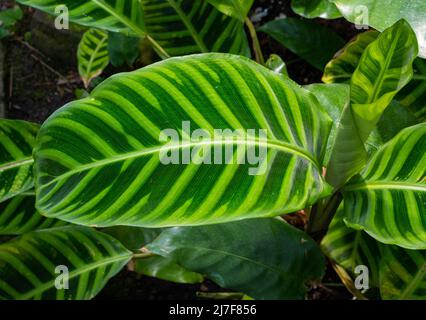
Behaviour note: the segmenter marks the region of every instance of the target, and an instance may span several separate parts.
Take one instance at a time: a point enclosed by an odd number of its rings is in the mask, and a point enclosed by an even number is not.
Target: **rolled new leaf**
[[[0,203],[32,188],[34,184],[33,174],[32,176],[33,162],[32,153],[35,142],[36,135],[39,129],[38,125],[24,121],[0,119]]]
[[[82,79],[85,86],[87,88],[92,80],[101,74],[105,67],[109,64],[108,41],[108,34],[103,31],[95,29],[89,29],[83,36],[80,42],[77,53],[79,74]]]
[[[314,96],[284,76],[276,74],[244,57],[222,54],[205,54],[169,59],[134,72],[112,77],[96,88],[88,98],[73,102],[55,113],[42,127],[35,152],[37,184],[37,208],[46,216],[80,224],[101,226],[124,225],[155,227],[210,224],[259,217],[271,217],[300,210],[315,202],[329,190],[322,177],[321,160],[324,154],[331,121]]]
[[[256,219],[216,225],[197,227],[173,228],[165,231],[151,244],[147,248],[153,252],[172,259],[177,263],[188,269],[205,275],[222,287],[244,293],[256,299],[303,299],[308,281],[319,279],[323,274],[325,268],[324,259],[316,243],[303,232],[296,229],[280,219]]]
[[[83,227],[70,226],[31,232],[0,246],[0,299],[17,299],[21,300],[34,299],[54,300],[85,299],[91,299],[101,290],[109,279],[122,269],[133,255],[116,240],[105,234]]]
[[[345,220],[351,227],[364,230],[373,237],[384,243],[393,244],[410,249],[426,249],[426,208],[424,204],[426,195],[426,158],[424,150],[426,150],[426,124],[424,123],[412,127],[406,128],[374,154],[363,171],[348,184],[344,187],[345,215]]]

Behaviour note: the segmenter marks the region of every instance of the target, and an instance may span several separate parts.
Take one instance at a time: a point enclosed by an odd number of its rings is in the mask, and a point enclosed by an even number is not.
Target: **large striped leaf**
[[[338,130],[327,173],[327,181],[336,187],[340,187],[352,176],[361,170],[368,156],[363,145],[370,134],[374,129],[381,116],[396,94],[411,80],[413,72],[412,64],[417,54],[417,41],[411,28],[405,21],[401,20],[378,36],[365,50],[354,73],[351,78],[351,85],[350,105],[348,104],[343,113]]]
[[[203,54],[167,60],[131,73],[115,76],[95,89],[89,98],[71,103],[54,114],[42,127],[35,152],[37,182],[37,207],[45,215],[81,224],[107,226],[116,224],[154,227],[216,223],[258,217],[268,217],[296,211],[315,203],[328,189],[322,178],[321,158],[324,154],[331,121],[312,94],[282,75],[278,75],[246,58],[223,54]],[[248,152],[264,155],[253,165],[247,161]],[[191,130],[203,129],[204,137],[190,138]],[[218,135],[217,129],[241,130],[235,133]],[[266,129],[266,138],[259,138],[258,130]],[[165,162],[170,160],[170,154],[177,156],[174,164]]]
[[[39,129],[38,125],[24,121],[0,119],[0,202],[4,201],[16,195],[33,187],[34,184],[32,172],[33,162],[32,153],[35,142],[35,137]]]
[[[324,259],[316,243],[303,232],[278,219],[256,219],[209,226],[180,228],[173,228],[165,231],[147,248],[155,253],[171,258],[179,264],[190,270],[203,274],[221,286],[227,288],[242,292],[256,299],[300,299],[304,297],[306,281],[319,279],[324,271]]]
[[[49,228],[64,225],[65,222],[55,219],[49,219],[44,217],[37,212],[35,208],[35,192],[26,192],[4,202],[0,203],[0,235],[13,235],[22,234],[33,230]]]
[[[381,247],[381,260],[380,277],[381,281],[380,288],[382,299],[415,300],[426,300],[426,250],[409,250],[394,246],[387,245]]]
[[[328,61],[333,57],[336,52],[344,46],[344,42],[342,38],[328,28],[308,20],[302,20],[294,18],[284,18],[271,21],[263,25],[258,30],[266,33],[275,39],[284,46],[305,60],[317,69],[322,70]]]
[[[99,292],[109,279],[117,273],[131,259],[131,253],[112,237],[89,228],[71,226],[31,232],[0,246],[0,299],[91,299]],[[64,267],[68,268],[68,289],[58,288],[54,284],[67,284],[57,277],[64,276]],[[59,265],[61,272],[56,269]]]
[[[341,17],[340,12],[334,4],[328,0],[292,0],[291,7],[293,11],[302,16],[306,18],[317,18],[319,17],[325,19],[335,19]]]
[[[243,22],[221,13],[205,0],[96,0],[17,0],[22,4],[31,6],[52,14],[59,14],[54,10],[60,5],[66,5],[69,11],[69,20],[87,26],[114,32],[121,32],[129,36],[146,37],[157,52],[163,58],[179,55],[202,52],[227,52],[248,55],[250,54],[246,36],[243,27]]]
[[[335,4],[343,16],[350,21],[363,25],[368,25],[378,30],[382,31],[401,19],[406,19],[410,24],[416,33],[420,48],[420,55],[426,59],[426,14],[426,2],[422,0],[341,0],[329,0]]]
[[[221,13],[205,0],[141,0],[141,4],[144,12],[144,20],[147,33],[157,40],[159,44],[172,56],[177,56],[194,53],[207,52],[223,52],[241,54],[249,56],[250,52],[244,28],[243,22]]]
[[[425,205],[426,195],[426,181],[425,177],[426,167],[426,122],[409,128],[405,129],[375,153],[359,176],[354,178],[344,189],[346,221],[350,226],[359,229],[363,229],[373,237],[382,242],[412,249],[426,249],[426,209]]]
[[[79,73],[83,81],[86,88],[88,87],[92,79],[100,75],[104,69],[109,64],[108,41],[108,33],[95,29],[91,29],[84,33],[79,45],[77,54],[78,60],[78,65]]]

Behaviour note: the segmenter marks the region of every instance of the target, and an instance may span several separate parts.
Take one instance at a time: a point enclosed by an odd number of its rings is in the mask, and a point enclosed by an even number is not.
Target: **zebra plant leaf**
[[[170,258],[187,269],[203,274],[222,287],[244,293],[256,299],[302,299],[306,290],[305,282],[320,278],[324,271],[324,259],[316,243],[304,233],[279,219],[255,219],[215,225],[198,227],[172,228],[165,231],[151,244],[147,246],[150,251]]]
[[[345,205],[346,223],[353,228],[362,229],[376,239],[384,243],[393,244],[410,249],[426,249],[426,213],[425,209],[426,185],[425,173],[426,169],[426,123],[422,123],[405,129],[375,153],[363,171],[346,185],[343,190]]]
[[[382,299],[403,300],[426,300],[426,294],[425,290],[426,284],[426,250],[409,250],[394,246],[387,245],[382,246],[380,276],[381,281],[380,288]]]
[[[328,0],[292,0],[291,5],[292,10],[298,14],[306,18],[312,19],[313,18],[334,19],[339,18],[342,16],[334,4]]]
[[[98,86],[89,97],[69,104],[57,112],[42,126],[35,151],[37,184],[37,208],[46,216],[80,224],[101,226],[126,225],[153,227],[208,224],[258,217],[270,217],[292,212],[305,208],[327,194],[330,190],[323,180],[321,163],[331,125],[330,119],[313,95],[284,76],[279,75],[244,57],[212,53],[169,59],[131,73],[115,76]]]
[[[361,170],[367,159],[367,154],[364,145],[383,113],[397,93],[411,80],[413,72],[412,64],[417,54],[417,42],[414,34],[407,22],[401,20],[378,36],[365,50],[354,73],[351,78],[350,87],[350,102],[343,111],[332,152],[326,178],[328,182],[337,188],[341,187],[346,181]]]
[[[12,198],[4,202],[0,203],[0,235],[17,235],[22,234],[39,229],[45,229],[64,225],[66,223],[59,220],[46,218],[39,214],[35,208],[35,193],[31,191],[30,192],[26,192]]]
[[[100,75],[104,69],[109,64],[108,41],[108,34],[107,32],[95,29],[91,29],[84,33],[84,34],[79,45],[77,54],[78,60],[78,67],[80,75],[86,88],[88,87],[92,79],[93,79]]]
[[[10,198],[33,187],[34,181],[32,173],[33,163],[32,153],[35,142],[35,138],[39,128],[38,125],[24,121],[0,119],[0,203]]]
[[[4,244],[0,245],[0,299],[17,299],[21,300],[34,299],[62,300],[77,299],[91,299],[100,291],[109,279],[122,269],[133,255],[117,241],[109,236],[89,228],[71,226],[31,232]],[[59,278],[67,269],[69,278],[67,290],[54,285],[67,285]]]
[[[415,32],[420,46],[420,56],[426,59],[426,15],[423,13],[426,12],[426,2],[421,0],[414,0],[410,1],[402,0],[329,0],[336,5],[338,9],[345,18],[350,21],[360,25],[368,25],[380,31],[384,30],[399,20],[404,19],[408,21]]]
[[[225,14],[240,20],[244,21],[249,11],[253,4],[254,0],[206,0],[210,3],[217,8],[217,9]]]

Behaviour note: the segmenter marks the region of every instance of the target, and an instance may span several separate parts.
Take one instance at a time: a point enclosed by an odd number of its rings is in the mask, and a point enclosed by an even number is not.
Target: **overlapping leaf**
[[[4,202],[0,203],[0,235],[13,235],[22,234],[33,230],[49,228],[63,225],[66,224],[62,221],[54,219],[49,219],[44,217],[37,212],[35,208],[35,192],[26,192]]]
[[[292,0],[291,5],[292,9],[298,14],[306,18],[318,18],[318,17],[326,19],[335,19],[341,17],[340,13],[336,6],[331,2],[327,0]]]
[[[155,253],[171,258],[179,264],[190,270],[203,274],[221,286],[227,288],[242,292],[256,299],[300,299],[304,297],[306,281],[319,279],[324,271],[324,259],[316,243],[304,233],[298,230],[279,219],[255,219],[202,227],[173,228],[164,232],[147,248]]]
[[[104,69],[109,63],[109,55],[107,46],[108,44],[108,34],[103,31],[95,29],[89,29],[83,36],[79,45],[77,54],[78,60],[78,65],[79,73],[83,81],[86,88],[88,87],[92,79],[100,75]]]
[[[424,204],[426,196],[426,181],[425,177],[426,169],[426,124],[424,123],[405,129],[375,153],[359,177],[354,178],[344,189],[346,221],[351,227],[362,229],[381,242],[392,244],[411,249],[426,249],[426,208]]]
[[[38,125],[32,123],[16,120],[12,120],[0,119],[0,202],[4,201],[16,195],[33,187],[34,183],[32,172],[33,164],[32,152],[35,142],[35,137],[38,131]]]
[[[102,288],[110,278],[116,274],[131,259],[131,253],[112,237],[89,228],[71,226],[31,232],[4,244],[0,245],[0,299],[87,299],[93,298]],[[69,278],[67,284],[64,275],[67,270]],[[69,286],[67,289],[60,286]]]
[[[204,54],[166,60],[135,72],[113,77],[95,89],[90,97],[70,104],[58,111],[42,127],[35,152],[38,185],[37,194],[37,207],[44,215],[82,224],[103,226],[126,225],[157,227],[179,225],[196,225],[278,215],[299,210],[308,206],[329,191],[322,178],[321,160],[324,154],[331,121],[313,96],[284,76],[278,75],[246,58],[222,54]],[[194,129],[203,129],[204,138],[189,138]],[[250,151],[260,155],[257,162],[247,159]],[[233,130],[233,134],[214,134],[223,129]],[[259,138],[259,130],[266,130],[266,138]],[[172,131],[169,137],[164,133]]]
[[[254,0],[206,0],[209,2],[213,5],[220,11],[228,15],[238,19],[242,21],[245,19],[250,9],[253,4]]]

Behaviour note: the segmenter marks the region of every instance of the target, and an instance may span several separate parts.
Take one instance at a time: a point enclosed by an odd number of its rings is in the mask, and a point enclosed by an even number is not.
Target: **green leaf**
[[[303,87],[315,95],[321,105],[333,121],[333,125],[328,139],[327,148],[326,154],[323,163],[326,167],[330,159],[331,154],[336,137],[337,129],[339,125],[343,111],[349,100],[350,93],[350,89],[349,85],[345,84],[312,84]]]
[[[0,119],[0,203],[10,198],[33,187],[34,181],[32,173],[33,163],[32,153],[35,142],[35,137],[39,129],[38,125],[24,121]]]
[[[257,30],[268,34],[284,46],[305,60],[317,69],[322,70],[335,53],[344,46],[344,40],[328,28],[308,20],[302,20],[294,18],[287,18],[283,19],[279,19],[268,22]]]
[[[253,4],[254,0],[206,0],[210,3],[217,8],[217,9],[225,14],[240,20],[244,21],[249,11]]]
[[[248,218],[276,216],[306,208],[330,191],[322,177],[321,160],[324,154],[331,121],[312,94],[282,75],[278,75],[244,57],[222,54],[203,54],[165,60],[131,73],[115,76],[98,86],[88,98],[71,103],[55,113],[42,127],[35,152],[37,184],[37,207],[43,214],[79,224],[103,226],[124,225],[158,227],[226,222]],[[202,129],[203,138],[193,136],[195,129]],[[252,157],[248,162],[249,152],[257,152],[258,161]],[[233,132],[218,134],[221,129]],[[266,137],[258,137],[263,132]]]
[[[91,299],[100,291],[109,279],[122,269],[122,267],[131,259],[131,252],[125,249],[118,241],[107,235],[88,228],[71,226],[31,232],[4,244],[0,245],[0,299],[17,299],[21,300],[32,299],[66,300],[73,299]],[[64,268],[58,271],[57,266],[67,267],[69,278],[68,289],[57,289],[55,284],[65,284],[59,277],[65,275]]]
[[[417,43],[413,32],[410,27],[405,21],[401,20],[378,36],[365,50],[351,79],[351,92],[350,103],[345,108],[338,129],[326,177],[328,182],[337,188],[342,186],[346,181],[361,170],[367,159],[367,155],[364,144],[384,112],[394,97],[411,79],[413,71],[412,64],[417,54]]]
[[[426,181],[425,177],[426,159],[425,153],[426,147],[426,122],[418,125],[405,129],[375,153],[359,176],[355,177],[347,184],[343,190],[345,205],[346,222],[353,228],[362,229],[381,242],[389,244],[393,244],[410,249],[426,249],[426,213],[424,204],[426,195]]]
[[[105,228],[100,231],[107,233],[118,240],[128,249],[134,251],[140,250],[142,247],[151,242],[164,230],[162,229],[156,229],[136,227],[124,226],[115,226],[113,227]]]
[[[153,277],[160,279],[177,283],[190,284],[200,283],[204,280],[201,274],[189,271],[177,264],[170,258],[165,258],[161,256],[154,256],[149,258],[139,259],[134,260],[134,271],[148,276]]]
[[[304,297],[306,281],[320,278],[324,271],[324,259],[317,245],[303,232],[298,230],[279,219],[255,219],[202,227],[173,228],[165,231],[147,248],[153,252],[171,258],[177,263],[188,269],[205,275],[222,287],[242,292],[256,299],[300,299]]]
[[[95,29],[89,29],[83,36],[78,47],[77,58],[78,56],[78,67],[80,76],[82,79],[86,88],[88,87],[92,79],[93,79],[100,75],[105,68],[109,63],[108,50],[107,46],[108,42],[108,34],[103,31]]]
[[[335,83],[350,82],[352,76],[359,64],[360,59],[363,53],[369,44],[376,40],[380,33],[374,30],[370,30],[359,34],[348,43],[343,49],[339,51],[331,61],[326,65],[322,79],[323,82],[328,83]]]
[[[397,246],[382,246],[380,275],[381,283],[380,287],[382,299],[401,300],[426,300],[426,295],[425,289],[426,285],[426,250],[409,250],[401,248]]]
[[[288,74],[286,65],[284,61],[279,56],[275,54],[271,54],[268,60],[266,61],[265,66],[269,69],[273,71],[278,74],[282,74],[288,77]]]
[[[26,192],[4,202],[0,203],[0,235],[16,235],[23,234],[27,232],[39,229],[45,229],[64,225],[65,222],[58,220],[45,218],[36,211],[35,206],[35,193],[31,192]]]
[[[292,10],[298,14],[306,18],[312,19],[313,18],[334,19],[339,18],[342,16],[336,6],[328,0],[292,0],[291,5]]]
[[[127,37],[119,33],[109,33],[108,49],[110,60],[112,65],[118,67],[125,65],[129,66],[133,66],[134,63],[139,56],[140,52],[139,50],[140,40],[134,37]]]
[[[330,258],[349,272],[351,276],[356,277],[355,269],[359,265],[364,265],[368,267],[369,271],[369,276],[370,286],[379,287],[380,253],[380,248],[382,244],[374,239],[364,232],[347,227],[344,221],[344,214],[343,205],[341,205],[338,210],[331,223],[328,231],[321,243],[321,247],[324,253]]]
[[[12,8],[0,11],[0,28],[11,27],[18,21],[22,19],[23,15],[23,13],[21,9],[17,6]]]
[[[423,13],[426,12],[426,2],[421,0],[415,0],[411,1],[403,0],[329,0],[335,4],[343,16],[350,21],[362,25],[368,25],[380,31],[384,30],[399,20],[404,19],[408,21],[417,35],[420,48],[420,56],[426,59],[426,15]]]

